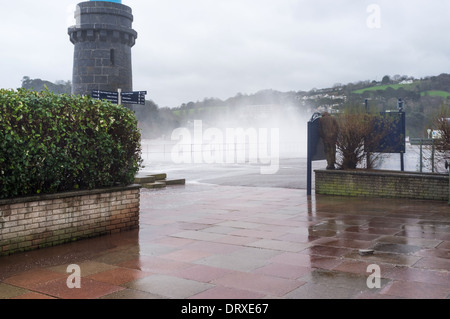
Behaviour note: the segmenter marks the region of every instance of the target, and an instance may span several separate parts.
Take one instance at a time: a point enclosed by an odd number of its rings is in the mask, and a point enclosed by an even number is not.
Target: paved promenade
[[[27,253],[0,258],[0,298],[29,299],[47,298],[110,299],[118,298],[143,299],[298,299],[321,298],[329,299],[416,298],[448,299],[450,295],[450,208],[447,203],[408,200],[362,199],[316,196],[308,200],[305,190],[197,184],[189,184],[161,190],[141,190],[141,204],[140,229],[110,236],[101,237]],[[67,288],[67,266],[77,264],[81,270],[81,289]],[[368,270],[369,265],[378,265],[381,277],[379,281]],[[374,254],[361,256],[359,249],[372,249]],[[380,285],[371,289],[367,282]]]

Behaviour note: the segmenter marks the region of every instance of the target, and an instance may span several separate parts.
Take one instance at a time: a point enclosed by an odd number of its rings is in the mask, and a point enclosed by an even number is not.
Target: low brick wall
[[[80,191],[7,200],[0,200],[0,255],[8,255],[14,253],[52,246],[81,239],[115,233],[140,227],[139,226],[140,196],[140,184],[126,187],[121,187],[88,191]]]
[[[349,196],[372,197],[393,198],[423,199],[427,200],[448,201],[449,195],[449,176],[442,174],[434,174],[391,171],[363,170],[315,170],[315,190],[316,194]]]

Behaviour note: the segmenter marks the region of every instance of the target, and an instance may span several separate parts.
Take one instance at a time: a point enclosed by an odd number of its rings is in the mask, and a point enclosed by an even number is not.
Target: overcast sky
[[[393,1],[335,0],[123,0],[123,4],[132,7],[135,19],[133,27],[139,33],[133,54],[134,90],[148,90],[148,97],[160,106],[176,107],[185,102],[202,100],[206,97],[226,99],[239,93],[251,94],[264,89],[295,91],[329,87],[337,83],[346,83],[364,80],[381,80],[384,75],[407,75],[417,77],[450,73],[450,42],[447,35],[450,30],[450,0],[397,0]],[[15,0],[1,2],[0,17],[1,28],[0,33],[0,88],[19,88],[24,75],[51,81],[72,79],[73,48],[66,29],[74,23],[73,14],[78,1],[66,0]]]

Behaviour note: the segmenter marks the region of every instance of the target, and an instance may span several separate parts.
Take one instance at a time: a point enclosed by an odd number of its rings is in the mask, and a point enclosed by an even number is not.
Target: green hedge
[[[17,91],[9,90],[0,90],[0,199],[48,193],[52,193],[84,189],[90,189],[131,184],[142,163],[140,143],[140,133],[137,127],[137,120],[133,112],[124,107],[86,97],[53,94],[47,91],[37,92],[21,89]]]

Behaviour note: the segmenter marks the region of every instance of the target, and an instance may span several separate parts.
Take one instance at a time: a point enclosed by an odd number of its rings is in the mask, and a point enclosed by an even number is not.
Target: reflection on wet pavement
[[[35,299],[39,298],[124,299],[159,299],[180,298],[206,299],[283,298],[369,299],[378,298],[450,298],[450,210],[447,203],[404,200],[388,200],[314,196],[308,199],[304,190],[292,189],[188,184],[184,186],[159,190],[141,190],[140,230],[132,231],[0,258],[0,298]],[[82,288],[75,290],[67,288],[67,265],[78,264],[81,270]],[[367,268],[374,264],[380,267],[380,288],[369,289],[367,279],[372,273]],[[373,255],[360,256],[358,249],[374,249]]]

